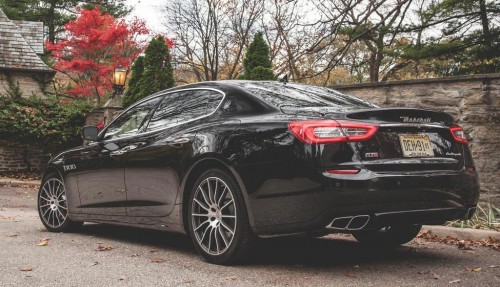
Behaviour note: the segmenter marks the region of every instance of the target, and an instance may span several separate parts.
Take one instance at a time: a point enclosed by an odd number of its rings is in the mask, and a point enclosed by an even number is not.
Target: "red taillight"
[[[336,170],[328,170],[327,172],[331,174],[342,175],[351,175],[359,173],[359,170],[357,169],[338,169]]]
[[[452,135],[455,140],[456,141],[460,143],[467,144],[468,142],[466,138],[462,128],[458,126],[452,126],[454,127],[450,127],[450,130]]]
[[[353,141],[361,141],[370,139],[378,129],[379,126],[363,123],[345,121],[323,120],[315,120],[309,121],[292,122],[288,124],[290,130],[297,138],[303,142],[313,144],[319,144],[340,142]]]

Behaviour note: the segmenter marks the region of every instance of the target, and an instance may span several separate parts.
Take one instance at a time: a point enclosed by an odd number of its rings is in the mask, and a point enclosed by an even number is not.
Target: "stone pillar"
[[[118,116],[123,109],[121,95],[115,95],[117,96],[112,96],[105,104],[103,107],[103,121],[104,125],[106,125],[110,123],[116,116]]]

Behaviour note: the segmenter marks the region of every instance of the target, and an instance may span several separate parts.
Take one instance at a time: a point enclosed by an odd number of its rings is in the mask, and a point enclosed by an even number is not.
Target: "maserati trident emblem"
[[[426,118],[418,117],[420,118],[414,117],[403,116],[399,118],[403,119],[402,120],[402,122],[413,123],[430,123],[431,121],[431,117]]]

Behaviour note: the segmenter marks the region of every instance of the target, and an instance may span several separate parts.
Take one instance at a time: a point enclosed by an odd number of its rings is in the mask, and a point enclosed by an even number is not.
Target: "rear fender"
[[[253,213],[251,207],[250,209],[248,194],[246,187],[242,179],[234,168],[229,160],[222,158],[216,154],[212,153],[201,154],[200,156],[186,173],[181,183],[176,201],[176,206],[179,206],[179,215],[184,228],[186,231],[187,223],[186,221],[187,217],[187,211],[183,204],[189,195],[191,188],[191,186],[201,173],[208,168],[219,168],[228,172],[236,179],[242,193],[244,200],[250,225],[252,229],[255,224]]]

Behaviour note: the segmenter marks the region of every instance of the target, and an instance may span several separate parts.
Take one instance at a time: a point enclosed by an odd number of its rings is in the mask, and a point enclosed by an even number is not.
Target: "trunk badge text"
[[[64,172],[65,171],[75,170],[76,169],[76,165],[75,164],[71,164],[69,165],[63,165]]]
[[[365,158],[377,158],[379,157],[379,153],[377,152],[368,152],[370,153],[365,153]]]
[[[400,117],[402,120],[402,122],[415,123],[429,123],[431,122],[431,118],[430,117],[426,118],[419,118],[404,116]]]

